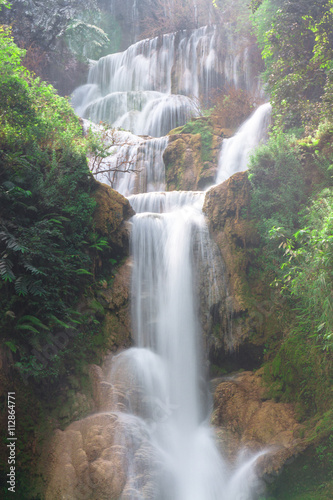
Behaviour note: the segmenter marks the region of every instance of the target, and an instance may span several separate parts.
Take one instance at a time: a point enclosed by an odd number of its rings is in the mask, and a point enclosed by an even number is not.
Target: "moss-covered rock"
[[[250,213],[251,188],[246,172],[239,172],[223,183],[213,188],[207,193],[204,206],[204,211],[208,219],[209,228],[212,236],[219,248],[225,263],[227,280],[232,311],[232,344],[235,351],[231,354],[217,347],[211,358],[216,364],[222,364],[227,358],[236,362],[235,369],[238,361],[240,367],[248,369],[259,365],[262,360],[264,345],[268,337],[273,336],[279,326],[272,318],[272,312],[280,302],[267,284],[260,279],[260,269],[255,268],[257,255],[261,248],[261,241],[255,223],[251,218]],[[223,342],[221,338],[222,333],[217,325],[215,335]]]
[[[191,121],[184,126],[170,132],[169,137],[169,144],[165,151],[163,156],[166,172],[166,182],[168,190],[200,190],[213,183],[215,179],[218,159],[221,143],[221,137],[214,128],[210,119],[205,117],[200,117]]]
[[[97,203],[94,215],[94,221],[96,230],[103,236],[107,238],[109,244],[115,251],[119,251],[128,254],[128,237],[129,235],[128,228],[125,223],[134,213],[127,199],[108,185],[96,182],[96,188],[93,194],[93,196]]]

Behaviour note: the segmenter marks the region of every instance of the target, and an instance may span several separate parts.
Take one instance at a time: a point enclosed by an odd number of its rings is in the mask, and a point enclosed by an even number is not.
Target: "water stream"
[[[151,430],[151,440],[155,448],[160,450],[160,482],[153,498],[172,500],[250,500],[257,495],[259,484],[254,471],[255,457],[245,460],[235,470],[231,469],[219,453],[210,423],[210,408],[206,385],[205,360],[202,343],[202,334],[198,316],[198,299],[195,289],[195,274],[200,271],[200,261],[208,257],[211,242],[202,209],[205,193],[172,192],[168,193],[151,193],[130,197],[131,202],[138,212],[133,221],[131,248],[133,259],[132,300],[132,317],[137,347],[123,353],[116,358],[115,364],[126,362],[135,367],[135,382],[143,396],[139,405],[133,405],[135,415],[143,415]],[[207,276],[207,286],[213,286],[214,276]],[[136,494],[131,499],[144,498]]]
[[[271,111],[271,103],[265,103],[257,108],[253,114],[244,122],[235,135],[228,139],[224,139],[218,163],[218,168],[216,181],[217,185],[226,180],[235,173],[246,170],[250,154],[260,143],[266,139]]]
[[[165,192],[164,166],[162,156],[167,143],[165,138],[136,137],[129,133],[125,133],[123,145],[117,146],[117,153],[106,161],[105,170],[120,158],[134,158],[142,173],[138,176],[118,173],[113,185],[128,198],[137,214],[132,218],[131,251],[133,262],[132,289],[132,327],[136,346],[113,357],[109,380],[114,388],[115,399],[114,404],[123,415],[129,427],[142,426],[147,434],[151,452],[148,458],[134,456],[129,448],[128,486],[121,496],[123,500],[251,500],[258,498],[260,485],[255,473],[256,456],[247,456],[231,467],[220,454],[210,422],[211,401],[206,380],[207,364],[199,315],[198,275],[205,269],[205,280],[208,294],[219,294],[212,258],[212,244],[202,210],[205,192]],[[222,61],[217,55],[217,41],[220,35],[215,27],[206,27],[190,32],[175,33],[136,43],[123,52],[103,58],[91,68],[87,84],[74,92],[73,103],[78,114],[96,121],[103,120],[131,130],[135,134],[147,134],[158,137],[200,113],[196,97],[207,94],[221,78],[238,86],[251,87],[246,51],[232,56],[227,50]],[[260,107],[234,138],[224,142],[217,177],[218,183],[245,167],[249,150],[261,140],[267,125],[270,104]],[[142,485],[141,475],[155,477],[148,492]],[[105,173],[101,180],[111,182]]]
[[[205,192],[153,192],[133,195],[128,198],[136,213],[132,220],[131,251],[133,258],[132,297],[132,324],[137,347],[116,356],[110,381],[119,386],[119,379],[114,377],[119,365],[127,364],[133,371],[132,383],[137,387],[135,401],[130,407],[135,415],[144,418],[150,429],[152,445],[159,453],[159,479],[153,498],[171,500],[251,500],[258,497],[261,486],[255,473],[256,456],[251,455],[239,462],[236,467],[230,468],[218,450],[212,429],[209,424],[210,414],[209,396],[207,390],[202,333],[198,315],[198,294],[196,290],[196,274],[200,272],[201,262],[210,259],[212,245],[202,208],[205,196]],[[227,158],[223,147],[221,153],[224,176],[246,168],[246,159],[251,146],[258,144],[267,128],[270,105],[266,103],[256,111],[229,142]],[[216,290],[214,270],[212,264],[206,279],[207,287]],[[136,489],[131,499],[144,498]],[[234,157],[242,159],[245,164],[229,159]],[[217,174],[217,181],[221,176],[220,169]]]

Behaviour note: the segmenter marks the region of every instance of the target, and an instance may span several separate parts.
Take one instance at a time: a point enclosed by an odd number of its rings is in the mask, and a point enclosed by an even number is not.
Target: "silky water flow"
[[[210,425],[211,400],[206,381],[206,361],[199,315],[198,276],[203,261],[207,263],[205,281],[211,295],[220,293],[213,264],[213,246],[202,209],[206,192],[165,192],[163,153],[169,141],[165,138],[138,137],[126,132],[122,145],[116,147],[116,155],[108,163],[132,157],[139,173],[139,183],[135,180],[138,172],[119,174],[113,186],[127,196],[136,213],[132,219],[131,250],[133,263],[132,282],[132,328],[136,346],[113,357],[109,380],[113,387],[114,406],[120,411],[125,430],[118,435],[119,445],[126,445],[128,453],[127,485],[120,500],[254,500],[259,497],[262,486],[255,473],[256,460],[263,452],[256,455],[244,453],[235,464],[229,465],[218,448],[213,429]],[[102,120],[128,129],[135,133],[159,137],[200,113],[195,96],[207,94],[214,85],[219,64],[220,73],[227,82],[250,89],[251,78],[246,51],[235,56],[229,54],[223,61],[218,61],[216,48],[219,36],[216,27],[206,27],[190,32],[186,31],[136,43],[123,52],[103,58],[91,67],[87,85],[78,88],[73,97],[73,104],[79,116],[97,121]],[[216,180],[219,184],[235,172],[246,169],[249,152],[265,136],[271,105],[265,104],[254,113],[233,138],[223,141]],[[133,437],[137,434],[147,443],[138,454],[133,451]],[[180,75],[172,86],[172,74]],[[139,151],[143,152],[138,163]]]
[[[252,500],[257,499],[263,487],[255,472],[256,461],[264,452],[254,455],[243,453],[236,464],[232,466],[226,462],[218,449],[213,430],[209,424],[211,410],[207,394],[204,352],[198,312],[197,275],[202,261],[211,262],[205,285],[218,293],[212,257],[213,251],[208,229],[202,209],[206,192],[175,192],[155,192],[132,195],[129,200],[136,214],[132,219],[131,250],[133,261],[132,292],[132,324],[137,347],[128,350],[115,357],[110,382],[122,384],[115,374],[124,372],[124,363],[131,372],[131,388],[122,387],[122,392],[131,391],[133,401],[130,407],[132,413],[146,422],[153,458],[145,461],[146,473],[155,477],[150,493],[141,493],[138,483],[126,499],[151,498],[158,500]],[[271,106],[267,103],[260,107],[240,128],[233,138],[228,140],[228,147],[222,146],[216,182],[246,168],[249,152],[264,139],[268,124]],[[133,478],[140,476],[140,465],[136,462],[131,471]]]
[[[131,402],[126,411],[137,418],[143,419],[147,428],[147,438],[152,449],[150,462],[146,460],[144,473],[154,477],[153,491],[140,493],[140,465],[133,456],[133,491],[126,493],[125,499],[186,500],[250,500],[256,498],[260,487],[254,469],[257,456],[244,458],[235,468],[230,467],[219,452],[215,440],[214,432],[209,423],[210,415],[205,378],[205,362],[202,343],[195,283],[201,260],[210,259],[211,243],[202,209],[205,193],[172,192],[168,193],[147,193],[132,197],[133,206],[140,211],[132,219],[131,249],[133,260],[132,295],[132,319],[137,347],[125,351],[114,358],[110,380]],[[126,387],[120,376],[125,372],[130,372],[130,387]],[[211,275],[207,277],[207,286],[213,286],[215,276],[212,268]],[[156,204],[156,195],[164,200]]]

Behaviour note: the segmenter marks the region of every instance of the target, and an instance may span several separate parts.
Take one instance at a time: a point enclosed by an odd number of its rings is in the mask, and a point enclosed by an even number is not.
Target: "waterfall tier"
[[[221,89],[232,86],[254,92],[260,89],[256,66],[251,59],[251,46],[244,48],[238,41],[216,26],[207,26],[193,30],[186,30],[140,41],[130,46],[126,51],[101,58],[97,63],[93,64],[89,72],[87,84],[79,88],[74,92],[72,100],[76,112],[82,117],[90,119],[95,122],[104,121],[116,127],[126,128],[136,134],[149,135],[159,137],[166,134],[172,129],[184,124],[191,118],[200,114],[199,98],[207,103],[211,92],[215,89]]]
[[[211,264],[205,271],[206,286],[218,294],[218,286],[212,263],[212,245],[202,208],[204,193],[173,192],[169,193],[147,193],[130,197],[131,204],[141,211],[132,218],[131,251],[133,259],[132,294],[132,321],[137,347],[124,352],[113,359],[109,381],[121,396],[115,402],[124,413],[144,419],[150,431],[150,449],[159,450],[158,461],[159,472],[152,498],[162,500],[226,500],[251,499],[257,490],[258,482],[253,469],[256,461],[255,457],[245,461],[234,471],[225,463],[216,446],[214,434],[209,425],[209,400],[205,380],[205,366],[202,334],[197,312],[199,307],[197,289],[198,275],[207,261]],[[145,462],[147,477],[152,477],[156,472],[156,464]],[[136,490],[128,499],[146,498],[137,484]],[[133,458],[133,475],[138,474]]]
[[[216,180],[216,185],[228,179],[232,175],[237,172],[243,171],[247,169],[250,153],[262,142],[267,138],[267,133],[271,112],[271,107],[270,103],[265,103],[258,108],[242,125],[234,136],[223,141],[218,163],[218,168]]]

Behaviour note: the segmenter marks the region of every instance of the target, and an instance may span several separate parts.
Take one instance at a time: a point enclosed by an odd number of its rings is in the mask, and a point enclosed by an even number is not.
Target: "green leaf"
[[[27,330],[37,334],[41,333],[37,330],[37,329],[32,326],[28,324],[23,324],[21,325],[17,325],[16,328],[18,330]]]
[[[79,269],[75,270],[75,273],[79,275],[88,275],[93,276],[93,274],[85,269]]]
[[[12,342],[11,341],[7,341],[3,343],[13,352],[16,353],[17,349],[18,349],[16,345]]]
[[[49,330],[49,328],[40,321],[39,318],[36,317],[31,315],[27,315],[23,316],[19,319],[18,324],[19,325],[26,322],[29,322],[45,330]]]
[[[64,322],[58,319],[56,316],[52,315],[50,317],[56,324],[61,326],[66,329],[71,328],[72,328],[71,326]]]

